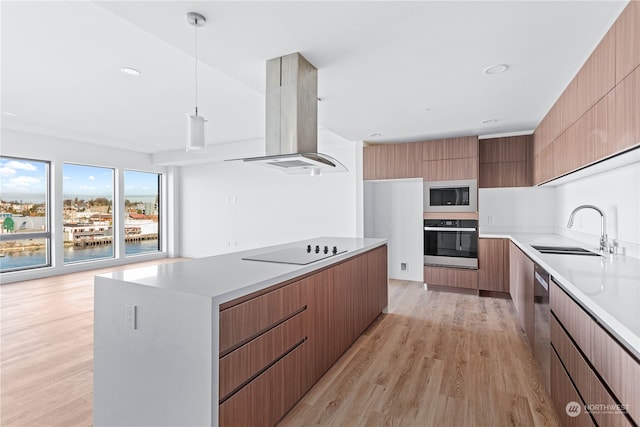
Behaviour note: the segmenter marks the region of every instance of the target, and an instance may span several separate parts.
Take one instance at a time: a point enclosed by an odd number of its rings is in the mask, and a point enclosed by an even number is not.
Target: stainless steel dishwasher
[[[542,374],[543,384],[548,392],[550,392],[550,318],[549,291],[550,275],[544,268],[535,263],[534,270],[534,322],[535,330],[534,334],[535,338],[534,343],[534,356]]]

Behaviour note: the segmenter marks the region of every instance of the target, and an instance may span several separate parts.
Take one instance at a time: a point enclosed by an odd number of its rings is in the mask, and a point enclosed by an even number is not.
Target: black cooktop
[[[299,247],[291,248],[244,257],[241,259],[246,260],[279,263],[301,265],[305,265],[346,252],[346,250],[340,250],[336,247],[322,247],[318,246],[314,247],[306,246],[308,247]]]

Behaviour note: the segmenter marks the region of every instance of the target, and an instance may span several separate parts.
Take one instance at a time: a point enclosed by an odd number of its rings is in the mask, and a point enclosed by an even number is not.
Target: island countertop
[[[386,244],[386,239],[333,237],[321,237],[312,239],[213,256],[194,259],[178,262],[131,269],[99,275],[98,277],[111,279],[141,285],[208,297],[220,304],[234,299],[312,272]],[[298,265],[248,260],[242,258],[267,252],[293,248],[305,249],[307,245],[337,247],[345,252],[305,265]]]
[[[543,254],[534,249],[531,245],[554,246],[579,246],[593,251],[595,245],[590,245],[562,236],[554,234],[521,233],[505,231],[492,233],[481,233],[480,238],[508,238],[524,252],[529,258],[543,267],[550,273],[555,282],[567,292],[607,330],[617,338],[631,352],[640,358],[640,259],[617,254],[606,254],[600,257],[559,254]]]

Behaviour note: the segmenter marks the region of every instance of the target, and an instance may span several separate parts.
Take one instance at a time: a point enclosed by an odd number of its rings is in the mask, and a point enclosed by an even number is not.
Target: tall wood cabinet
[[[220,397],[219,426],[274,426],[351,345],[387,305],[387,249],[385,245],[308,276],[274,287],[269,290],[235,300],[221,306],[220,317],[219,392]]]

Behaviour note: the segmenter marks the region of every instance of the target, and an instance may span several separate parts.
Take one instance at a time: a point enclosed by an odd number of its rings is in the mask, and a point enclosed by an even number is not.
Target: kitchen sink
[[[552,246],[532,245],[532,247],[541,253],[546,254],[561,254],[574,255],[597,256],[601,256],[600,254],[580,247],[560,246]]]

